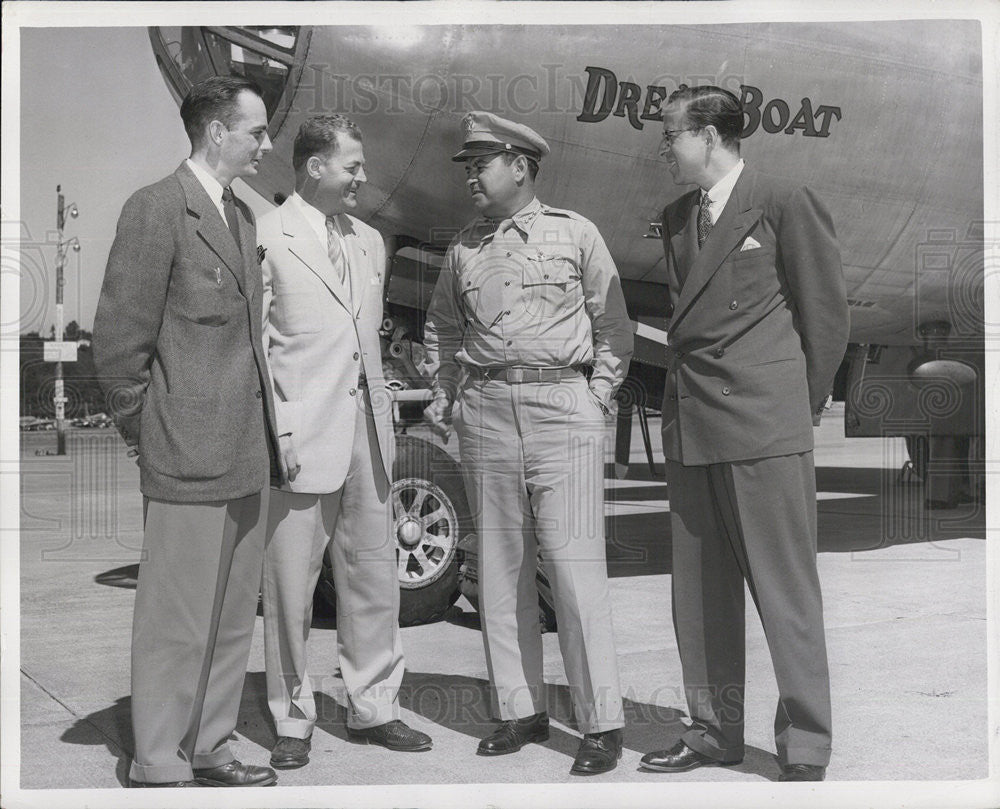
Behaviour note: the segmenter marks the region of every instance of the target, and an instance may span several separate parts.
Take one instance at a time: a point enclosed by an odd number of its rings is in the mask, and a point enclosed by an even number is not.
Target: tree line
[[[54,394],[56,363],[43,361],[44,343],[55,338],[55,330],[53,326],[47,338],[43,338],[38,332],[30,332],[20,335],[20,415],[44,418],[55,418]],[[91,350],[91,333],[80,328],[76,321],[72,321],[65,327],[63,339],[69,341],[79,341],[77,362],[63,362],[64,393],[67,399],[65,413],[67,420],[107,412],[104,396],[99,385]]]

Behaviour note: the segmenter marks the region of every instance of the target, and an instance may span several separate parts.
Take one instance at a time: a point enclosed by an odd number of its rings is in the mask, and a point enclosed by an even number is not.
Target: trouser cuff
[[[192,766],[195,769],[205,769],[217,767],[226,764],[235,760],[234,754],[227,744],[221,748],[211,753],[201,754],[197,754],[193,757]]]
[[[735,763],[743,760],[745,750],[743,744],[725,746],[721,745],[709,735],[704,729],[688,729],[680,739],[690,748],[703,755],[723,763]]]
[[[276,735],[280,736],[301,739],[306,739],[312,734],[315,722],[313,720],[285,718],[287,719],[275,720]]]
[[[783,767],[792,764],[803,764],[826,767],[829,763],[831,756],[831,748],[797,747],[777,751],[779,762]]]

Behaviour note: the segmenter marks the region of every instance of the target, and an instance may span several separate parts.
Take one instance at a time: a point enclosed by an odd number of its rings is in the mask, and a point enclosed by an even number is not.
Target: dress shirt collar
[[[293,204],[297,205],[301,213],[322,243],[326,244],[328,240],[328,234],[326,225],[327,215],[305,200],[295,191],[290,198]],[[343,238],[343,232],[340,223],[339,216],[334,215],[335,231]]]
[[[741,158],[730,171],[707,191],[710,200],[709,209],[713,224],[716,223],[731,195],[737,181],[745,165],[745,161]]]
[[[189,158],[185,161],[205,190],[225,222],[225,215],[222,203],[223,187],[216,178],[211,175],[203,168]]]

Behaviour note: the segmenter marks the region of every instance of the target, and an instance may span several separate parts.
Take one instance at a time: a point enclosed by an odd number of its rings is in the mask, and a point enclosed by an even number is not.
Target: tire
[[[410,436],[396,436],[396,458],[393,468],[393,481],[390,498],[393,510],[393,529],[399,563],[400,607],[399,626],[419,625],[440,619],[459,597],[458,572],[462,557],[459,541],[474,529],[459,466],[445,451],[430,443]],[[336,610],[336,597],[329,559],[325,559],[316,594],[319,601],[329,610]]]

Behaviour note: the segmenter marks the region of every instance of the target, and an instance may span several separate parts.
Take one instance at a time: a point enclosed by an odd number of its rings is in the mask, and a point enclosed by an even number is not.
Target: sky
[[[84,329],[91,330],[105,266],[121,207],[132,192],[172,172],[190,151],[176,105],[155,63],[146,27],[127,28],[39,28],[22,30],[21,117],[21,230],[25,238],[20,276],[21,332],[41,330],[45,335],[55,320],[56,186],[61,184],[67,203],[77,203],[80,218],[68,219],[64,238],[78,237],[82,251],[68,254],[64,300],[65,324],[75,319]]]

